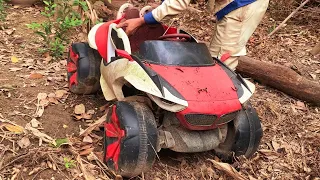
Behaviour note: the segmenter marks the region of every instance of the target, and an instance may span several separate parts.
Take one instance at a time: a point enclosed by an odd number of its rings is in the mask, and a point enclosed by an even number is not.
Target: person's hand
[[[132,35],[137,29],[145,23],[144,18],[143,17],[139,18],[129,19],[125,21],[118,24],[117,27],[118,28],[124,28],[125,26],[125,31],[128,36]]]

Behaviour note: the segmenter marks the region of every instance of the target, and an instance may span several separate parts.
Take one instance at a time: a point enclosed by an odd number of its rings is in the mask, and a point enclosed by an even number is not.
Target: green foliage
[[[268,33],[271,33],[277,26],[276,22],[274,22],[272,27],[271,27],[268,29]]]
[[[34,32],[38,35],[43,39],[44,47],[41,52],[49,52],[51,56],[56,57],[56,58],[62,56],[65,50],[65,46],[69,43],[68,39],[68,32],[72,29],[88,22],[88,20],[82,21],[80,13],[75,10],[79,7],[84,11],[87,11],[88,9],[86,2],[83,0],[74,0],[72,5],[69,0],[60,0],[56,3],[52,0],[44,0],[45,6],[44,11],[40,12],[45,18],[46,16],[46,21],[42,23],[35,23],[27,24],[27,27],[34,30]]]
[[[67,169],[68,169],[72,168],[76,166],[75,162],[76,161],[69,158],[65,157],[64,158],[64,164]]]
[[[62,146],[62,145],[66,145],[70,143],[69,142],[68,138],[59,138],[61,139],[56,139],[52,145],[54,146],[52,147],[58,148]]]
[[[0,21],[4,20],[6,16],[6,12],[5,11],[6,5],[4,0],[0,0]]]

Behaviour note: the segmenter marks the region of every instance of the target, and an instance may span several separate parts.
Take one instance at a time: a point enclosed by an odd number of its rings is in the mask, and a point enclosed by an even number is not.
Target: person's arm
[[[190,0],[164,0],[162,4],[150,12],[146,14],[145,15],[144,17],[132,19],[129,19],[117,25],[118,28],[126,27],[126,31],[127,35],[132,35],[136,30],[138,28],[144,24],[155,24],[161,21],[165,16],[170,15],[174,15],[178,14],[187,8],[187,7],[190,2]]]
[[[145,23],[150,24],[154,24],[159,22],[165,17],[169,15],[176,15],[185,10],[186,10],[190,2],[190,0],[164,0],[162,4],[150,12],[146,14],[145,13],[144,19]]]

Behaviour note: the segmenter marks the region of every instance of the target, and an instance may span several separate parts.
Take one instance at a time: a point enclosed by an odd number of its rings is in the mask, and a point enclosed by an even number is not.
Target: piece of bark
[[[239,64],[237,70],[240,74],[248,76],[264,84],[279,90],[285,93],[294,97],[305,101],[313,104],[320,105],[320,84],[316,82],[307,79],[301,76],[294,71],[286,67],[256,60],[245,56],[239,58]]]
[[[320,53],[320,43],[318,43],[310,52],[311,54],[315,56],[316,55]]]

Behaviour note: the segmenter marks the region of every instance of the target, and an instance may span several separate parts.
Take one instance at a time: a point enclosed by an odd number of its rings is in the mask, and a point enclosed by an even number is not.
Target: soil
[[[320,177],[319,163],[320,159],[320,108],[301,101],[264,85],[254,82],[256,86],[256,92],[251,100],[262,121],[264,134],[259,150],[251,160],[240,158],[232,162],[232,166],[248,179],[314,179]],[[76,95],[68,92],[55,103],[51,103],[45,107],[43,116],[35,118],[41,123],[38,129],[52,138],[69,138],[73,147],[53,148],[43,142],[40,147],[38,139],[30,134],[16,135],[6,131],[0,131],[0,178],[8,179],[17,174],[17,179],[83,179],[84,174],[81,174],[81,167],[76,160],[78,151],[86,145],[79,136],[81,129],[85,129],[89,124],[103,115],[104,111],[101,107],[107,103],[100,93],[93,95]],[[0,117],[15,123],[23,127],[33,119],[37,109],[38,93],[54,94],[58,90],[64,90],[68,91],[65,71],[66,57],[48,62],[50,58],[38,52],[43,42],[25,25],[34,22],[42,22],[46,19],[41,16],[42,6],[25,7],[9,6],[7,19],[0,24]],[[248,43],[248,56],[262,61],[266,61],[290,67],[303,76],[313,81],[320,82],[320,56],[313,56],[308,53],[319,41],[319,31],[310,26],[297,25],[291,21],[271,38],[266,38],[274,25],[280,23],[273,21],[272,14],[269,11]],[[226,173],[215,168],[208,159],[220,160],[211,152],[189,154],[179,153],[167,150],[162,150],[152,169],[137,179],[231,179]],[[198,40],[206,42],[210,41],[214,25],[213,19],[201,6],[193,5],[194,9],[190,9],[185,13],[180,15],[173,24],[194,34]],[[94,110],[94,116],[87,120],[77,120],[74,116],[74,107],[79,104],[84,104],[87,110]],[[99,166],[83,161],[85,168],[92,174],[101,179],[106,176],[107,171],[102,171]],[[92,135],[94,151],[98,158],[102,156],[102,147],[101,132],[97,131],[97,135]],[[24,137],[28,137],[32,143],[26,148],[19,148],[15,141],[20,141]],[[70,159],[74,160],[75,167],[67,168],[66,164]],[[48,165],[48,161],[55,163],[59,170],[54,170]],[[41,78],[29,78],[30,74],[41,73]],[[11,60],[13,56],[19,59],[15,64]],[[38,167],[42,167],[41,171],[30,173]],[[168,25],[172,22],[169,18]]]

